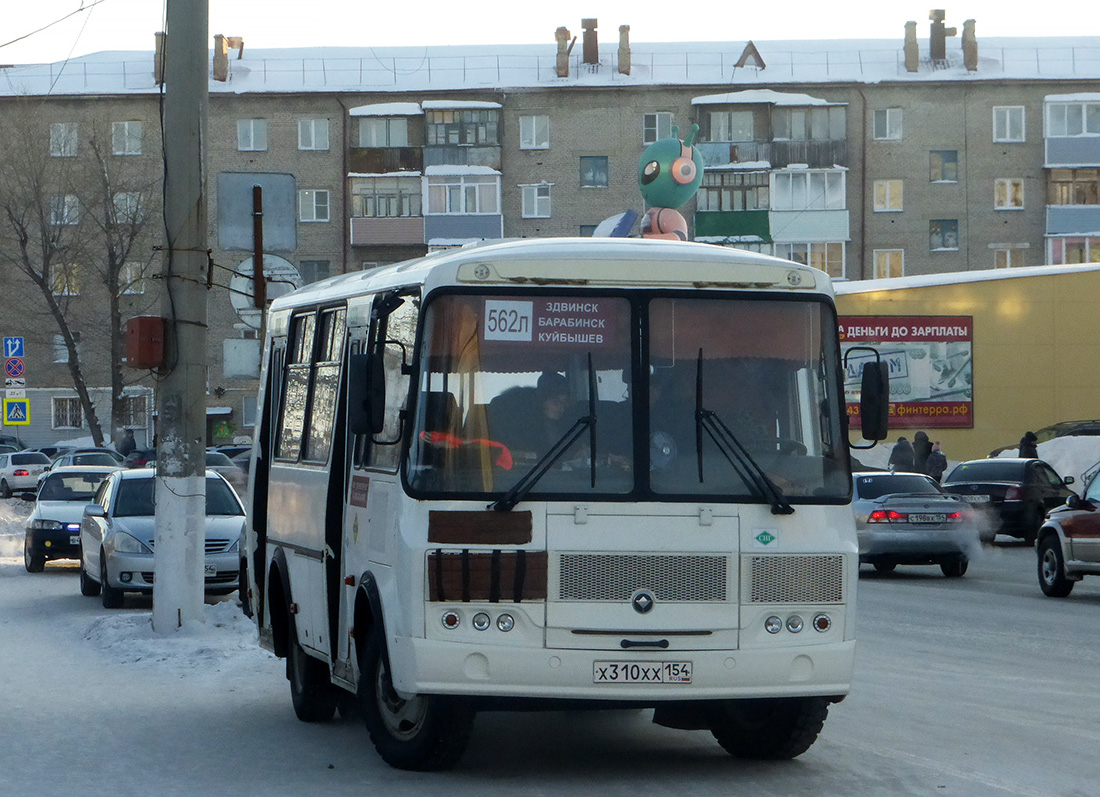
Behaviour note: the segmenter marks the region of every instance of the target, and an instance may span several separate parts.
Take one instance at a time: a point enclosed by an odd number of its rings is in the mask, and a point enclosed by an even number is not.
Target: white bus
[[[338,707],[361,709],[376,751],[393,767],[424,770],[451,767],[462,754],[477,710],[652,707],[656,724],[710,732],[734,757],[773,759],[798,756],[816,740],[829,707],[848,693],[853,666],[858,551],[850,503],[851,481],[837,318],[828,276],[809,267],[747,252],[694,243],[614,239],[523,240],[458,249],[387,267],[328,279],[275,300],[269,316],[248,499],[247,592],[263,645],[286,660],[294,709],[302,721],[328,721]]]

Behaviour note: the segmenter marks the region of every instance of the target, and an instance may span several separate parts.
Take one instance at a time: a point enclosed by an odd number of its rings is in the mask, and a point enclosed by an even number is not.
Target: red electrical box
[[[129,319],[127,323],[126,346],[127,366],[139,369],[159,369],[165,365],[165,319],[158,316],[140,316]]]

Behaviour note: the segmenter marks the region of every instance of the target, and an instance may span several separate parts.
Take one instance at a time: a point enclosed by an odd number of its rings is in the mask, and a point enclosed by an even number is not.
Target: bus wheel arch
[[[274,653],[277,657],[286,658],[289,652],[289,616],[291,604],[291,595],[286,566],[285,555],[280,548],[274,552],[268,574],[266,595],[267,601],[267,615],[271,628]]]

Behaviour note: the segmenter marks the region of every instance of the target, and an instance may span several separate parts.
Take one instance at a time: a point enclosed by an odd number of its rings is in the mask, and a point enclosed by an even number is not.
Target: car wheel
[[[873,566],[878,573],[888,573],[893,572],[896,568],[896,563],[890,562],[875,562]]]
[[[82,558],[80,566],[80,591],[83,596],[92,597],[99,596],[101,589],[100,584],[92,579],[86,572]]]
[[[298,641],[295,621],[292,615],[288,623],[289,647],[287,659],[287,677],[290,683],[292,701],[296,716],[303,722],[324,722],[332,719],[336,709],[337,688],[331,682],[327,664],[307,654]]]
[[[957,559],[946,562],[942,562],[940,566],[944,576],[951,578],[957,578],[963,576],[966,572],[968,568],[968,561],[964,559]]]
[[[31,541],[29,536],[25,537],[24,552],[24,562],[26,571],[30,573],[43,572],[46,559],[44,555],[35,556],[31,552]]]
[[[106,608],[110,609],[121,608],[124,594],[122,590],[114,588],[109,584],[108,579],[106,563],[106,556],[101,549],[100,556],[100,586],[102,593],[102,605]]]
[[[711,719],[711,731],[718,743],[732,756],[745,759],[772,760],[790,759],[802,754],[813,744],[821,730],[828,713],[829,699],[822,697],[739,699],[722,701]]]
[[[12,498],[12,492],[9,486],[5,479],[0,479],[0,497],[7,499]]]
[[[1065,577],[1064,560],[1058,539],[1055,534],[1047,534],[1040,543],[1037,556],[1039,584],[1044,594],[1049,597],[1067,597],[1074,587],[1074,582]]]
[[[439,771],[455,766],[467,746],[475,713],[462,698],[418,695],[404,700],[393,688],[388,657],[379,631],[373,628],[360,654],[359,697],[365,723],[372,742],[381,758],[389,765],[398,769],[418,771]]]

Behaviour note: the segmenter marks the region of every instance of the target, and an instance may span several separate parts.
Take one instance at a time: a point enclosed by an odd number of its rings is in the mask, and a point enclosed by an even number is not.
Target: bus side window
[[[399,461],[402,414],[407,404],[410,382],[409,375],[402,373],[402,367],[414,349],[419,306],[419,296],[406,296],[401,304],[386,319],[384,357],[386,380],[386,401],[384,429],[368,443],[365,466],[392,472],[397,470]]]

